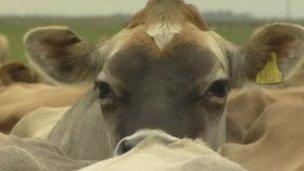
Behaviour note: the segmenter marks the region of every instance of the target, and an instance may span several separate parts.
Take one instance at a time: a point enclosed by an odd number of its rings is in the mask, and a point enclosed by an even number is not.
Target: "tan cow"
[[[132,136],[125,138],[130,142],[135,144],[127,144],[130,146],[136,146],[127,153],[120,156],[103,161],[83,169],[80,171],[118,171],[122,170],[127,171],[143,171],[141,170],[150,171],[191,171],[246,171],[237,164],[230,161],[222,157],[212,150],[199,140],[195,141],[187,139],[180,139],[171,136],[161,131],[156,130],[156,131],[145,130],[136,133]],[[126,144],[122,145],[124,141],[123,139],[118,145],[118,148],[125,148]]]
[[[85,161],[72,159],[67,155],[59,150],[40,141],[28,139],[23,139],[11,136],[11,137],[0,135],[0,170],[29,171],[53,170],[60,171],[68,171],[77,170],[83,168],[84,171],[112,171],[116,170],[135,171],[146,170],[173,171],[205,171],[246,171],[240,166],[222,157],[213,151],[202,142],[200,140],[194,141],[187,139],[182,139],[182,140],[157,130],[152,131],[144,130],[126,138],[139,144],[133,149],[127,153],[111,159],[97,163],[97,161]],[[87,166],[93,164],[92,166],[85,168]]]
[[[295,69],[291,71],[287,79],[285,84],[287,85],[285,86],[303,86],[304,84],[304,60],[303,61],[299,62],[299,64],[294,68]],[[304,56],[303,58],[302,56],[303,60],[304,58]]]
[[[15,135],[22,138],[33,138],[46,139],[50,132],[61,117],[70,107],[55,108],[47,107],[41,107],[27,114],[16,124],[10,133],[10,135]]]
[[[0,66],[6,61],[8,56],[9,50],[9,44],[8,40],[5,36],[0,34]]]
[[[272,87],[254,86],[246,87],[241,90],[236,90],[231,93],[227,105],[227,139],[229,143],[224,146],[221,153],[230,159],[239,163],[249,170],[256,171],[276,170],[279,171],[299,171],[304,169],[304,164],[303,160],[304,154],[302,150],[304,147],[303,131],[304,113],[304,79],[303,60],[301,60],[288,75],[287,79],[283,86],[277,87]]]
[[[120,139],[144,128],[157,128],[179,137],[202,138],[216,150],[225,140],[225,118],[223,114],[230,80],[233,86],[240,85],[246,80],[255,80],[256,76],[270,59],[272,53],[276,53],[279,61],[293,58],[300,58],[299,47],[303,44],[304,32],[301,26],[283,23],[278,23],[265,26],[255,32],[247,44],[240,48],[223,39],[220,35],[210,30],[204,21],[200,17],[196,9],[180,0],[151,0],[146,7],[135,16],[126,28],[97,48],[81,38],[67,27],[54,26],[38,28],[30,31],[25,38],[25,44],[31,64],[41,75],[45,75],[50,81],[62,83],[95,82],[95,87],[83,98],[81,102],[76,104],[66,113],[62,117],[56,125],[48,138],[49,141],[67,151],[75,158],[86,159],[101,159],[109,156]],[[103,146],[98,146],[100,138],[105,141]],[[83,136],[68,136],[76,132]],[[62,139],[63,131],[67,139]],[[77,124],[78,120],[82,120],[81,124]],[[283,70],[290,70],[289,66]],[[92,124],[96,120],[101,122]],[[85,119],[83,113],[87,113]]]
[[[241,85],[247,80],[254,81],[259,73],[272,58],[272,54],[276,54],[278,62],[284,59],[301,58],[300,48],[304,39],[304,32],[301,26],[283,23],[278,23],[267,25],[254,34],[247,44],[239,48],[230,43],[208,28],[196,9],[180,0],[150,0],[145,8],[132,19],[129,25],[101,46],[94,46],[81,38],[67,27],[43,27],[32,30],[25,36],[25,46],[29,55],[29,60],[39,73],[48,77],[50,81],[68,84],[86,81],[95,83],[86,95],[60,118],[43,144],[44,148],[36,150],[37,144],[26,145],[27,141],[19,140],[18,148],[22,148],[29,155],[41,157],[40,151],[48,152],[50,147],[63,153],[58,157],[67,156],[74,159],[89,160],[100,160],[112,157],[117,143],[138,131],[146,128],[163,130],[173,136],[180,138],[186,137],[203,140],[214,150],[218,149],[225,141],[225,121],[224,110],[230,86]],[[61,166],[56,164],[58,171]],[[7,155],[0,153],[0,157]],[[287,67],[283,71],[291,69]],[[7,137],[8,141],[13,137]]]
[[[232,135],[234,137],[230,140],[237,143],[226,144],[223,148],[221,153],[230,159],[241,164],[241,165],[249,170],[256,171],[274,170],[279,171],[299,171],[304,169],[304,162],[303,160],[304,154],[302,149],[304,148],[304,128],[303,124],[304,120],[304,86],[283,89],[271,90],[259,89],[246,92],[237,96],[234,100],[239,101],[238,109],[235,108],[235,110],[241,109],[241,111],[236,111],[236,113],[229,113],[228,117],[233,121],[238,124],[238,128],[229,133],[229,128],[228,131],[228,137]],[[231,127],[230,124],[228,121],[228,128]],[[234,136],[236,132],[238,136]]]
[[[304,41],[303,37],[304,27],[298,25],[296,27],[303,31],[299,32],[293,37],[290,35],[285,36],[281,35],[276,38],[271,38],[271,43],[276,45],[274,49],[277,49],[276,53],[285,56],[285,57],[278,58],[278,66],[283,78],[281,84],[263,84],[249,83],[241,88],[233,90],[230,94],[228,99],[226,111],[228,126],[228,133],[227,137],[228,142],[241,142],[253,123],[265,109],[269,105],[287,97],[293,97],[301,91],[304,81]],[[266,44],[268,44],[265,38],[265,34],[271,30],[270,24],[257,29],[251,38],[250,44],[248,42],[249,49],[261,49],[265,49]],[[280,29],[276,28],[270,35],[282,32],[284,28]],[[286,41],[290,43],[284,43],[278,47],[278,42],[282,41]],[[278,41],[277,44],[273,42]]]
[[[8,133],[12,128],[14,124],[30,112],[40,107],[64,107],[70,105],[78,100],[83,93],[88,89],[83,86],[77,88],[76,86],[70,88],[67,86],[57,86],[57,87],[40,83],[42,79],[39,78],[35,72],[20,62],[11,62],[4,65],[0,67],[0,132]],[[40,117],[35,111],[35,117],[37,120],[50,116],[47,109],[45,116],[43,110],[40,109],[41,115]],[[28,123],[29,126],[33,126],[33,128],[38,128],[33,119],[33,123]],[[63,94],[67,95],[61,100],[56,99],[60,96],[63,96]],[[22,128],[25,135],[27,131]]]
[[[74,171],[79,169],[91,165],[97,161],[85,161],[75,160],[71,158],[58,149],[46,144],[42,141],[30,139],[21,139],[17,137],[4,135],[0,133],[0,171],[41,171],[45,170],[54,171]]]
[[[19,84],[13,85],[6,87],[0,87],[0,128],[1,132],[8,133],[17,122],[28,113],[40,107],[65,107],[70,105],[79,100],[83,94],[89,89],[85,87],[74,87],[54,86],[43,84]]]

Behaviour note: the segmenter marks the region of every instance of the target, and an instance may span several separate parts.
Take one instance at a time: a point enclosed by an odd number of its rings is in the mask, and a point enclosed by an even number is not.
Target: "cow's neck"
[[[49,142],[62,150],[75,159],[90,160],[101,160],[110,157],[112,154],[111,148],[109,146],[109,140],[107,130],[103,124],[103,116],[101,115],[100,108],[95,96],[89,93],[86,97],[76,104],[66,113],[62,117],[55,126],[48,138],[48,142]]]

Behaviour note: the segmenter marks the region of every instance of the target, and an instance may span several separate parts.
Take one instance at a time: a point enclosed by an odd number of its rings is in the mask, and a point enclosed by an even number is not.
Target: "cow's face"
[[[228,65],[226,53],[222,51],[217,42],[209,32],[200,30],[194,27],[184,27],[181,31],[174,36],[171,42],[162,49],[157,46],[154,39],[144,32],[137,32],[128,39],[116,53],[105,62],[104,68],[97,76],[95,93],[99,94],[102,112],[105,117],[113,128],[117,140],[130,135],[140,129],[161,129],[172,135],[179,137],[202,138],[211,144],[216,149],[224,139],[222,131],[224,131],[223,119],[222,115],[226,100],[229,88],[229,80]]]
[[[150,1],[147,7],[132,20],[129,27],[112,40],[112,47],[104,47],[103,52],[107,57],[103,70],[98,74],[96,84],[97,93],[99,93],[101,108],[112,129],[116,142],[122,138],[130,135],[141,129],[160,129],[174,136],[180,137],[201,138],[207,142],[216,150],[224,140],[224,123],[223,112],[229,87],[229,80],[227,51],[223,47],[223,40],[216,34],[208,30],[193,8],[179,1],[155,1]],[[166,7],[169,9],[159,10]]]
[[[180,0],[151,0],[146,8],[135,16],[128,26],[111,39],[107,41],[100,47],[95,47],[84,41],[66,27],[48,27],[36,29],[28,33],[25,39],[26,47],[30,56],[30,61],[38,71],[52,81],[70,83],[82,81],[94,82],[94,90],[91,95],[95,97],[100,107],[99,112],[103,117],[102,123],[107,126],[107,130],[114,144],[123,138],[132,134],[141,129],[160,129],[176,137],[201,138],[215,149],[224,141],[225,129],[225,120],[223,114],[230,81],[234,85],[241,82],[245,79],[254,80],[254,76],[258,73],[268,60],[272,52],[277,53],[280,58],[289,58],[290,54],[282,53],[280,48],[274,48],[283,43],[296,43],[298,39],[303,43],[304,38],[295,38],[299,35],[304,36],[304,30],[296,26],[285,24],[277,24],[264,28],[265,32],[256,33],[244,48],[238,49],[215,33],[209,30],[192,6],[186,5]],[[294,52],[299,49],[298,45],[288,49]],[[279,30],[273,34],[272,30]]]

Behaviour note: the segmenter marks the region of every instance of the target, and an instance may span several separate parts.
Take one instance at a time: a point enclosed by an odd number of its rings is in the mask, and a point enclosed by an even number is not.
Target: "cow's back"
[[[4,87],[0,87],[0,130],[4,132],[9,132],[14,125],[24,116],[28,113],[40,107],[63,107],[68,106],[79,100],[82,95],[87,91],[88,87],[76,87],[52,86],[44,84],[20,84],[22,83]]]
[[[70,107],[54,108],[46,107],[42,107],[31,112],[22,118],[14,127],[10,133],[10,135],[14,135],[23,138],[33,138],[46,139],[46,138],[49,134],[54,126],[61,117],[69,108]]]
[[[230,159],[239,163],[246,168],[250,170],[257,170],[261,171],[266,170],[300,170],[304,165],[302,159],[304,154],[300,149],[304,149],[303,128],[304,117],[303,113],[304,109],[304,86],[297,87],[265,88],[257,87],[245,90],[232,92],[228,104],[226,112],[228,121],[227,132],[228,143],[222,149],[222,154]]]

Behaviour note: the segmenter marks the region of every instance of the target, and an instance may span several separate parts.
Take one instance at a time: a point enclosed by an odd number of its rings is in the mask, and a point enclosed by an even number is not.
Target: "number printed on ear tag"
[[[256,83],[261,84],[276,84],[281,83],[283,82],[282,78],[282,74],[278,66],[277,59],[277,55],[274,53],[272,53],[270,59],[260,73],[258,73],[256,79]]]

